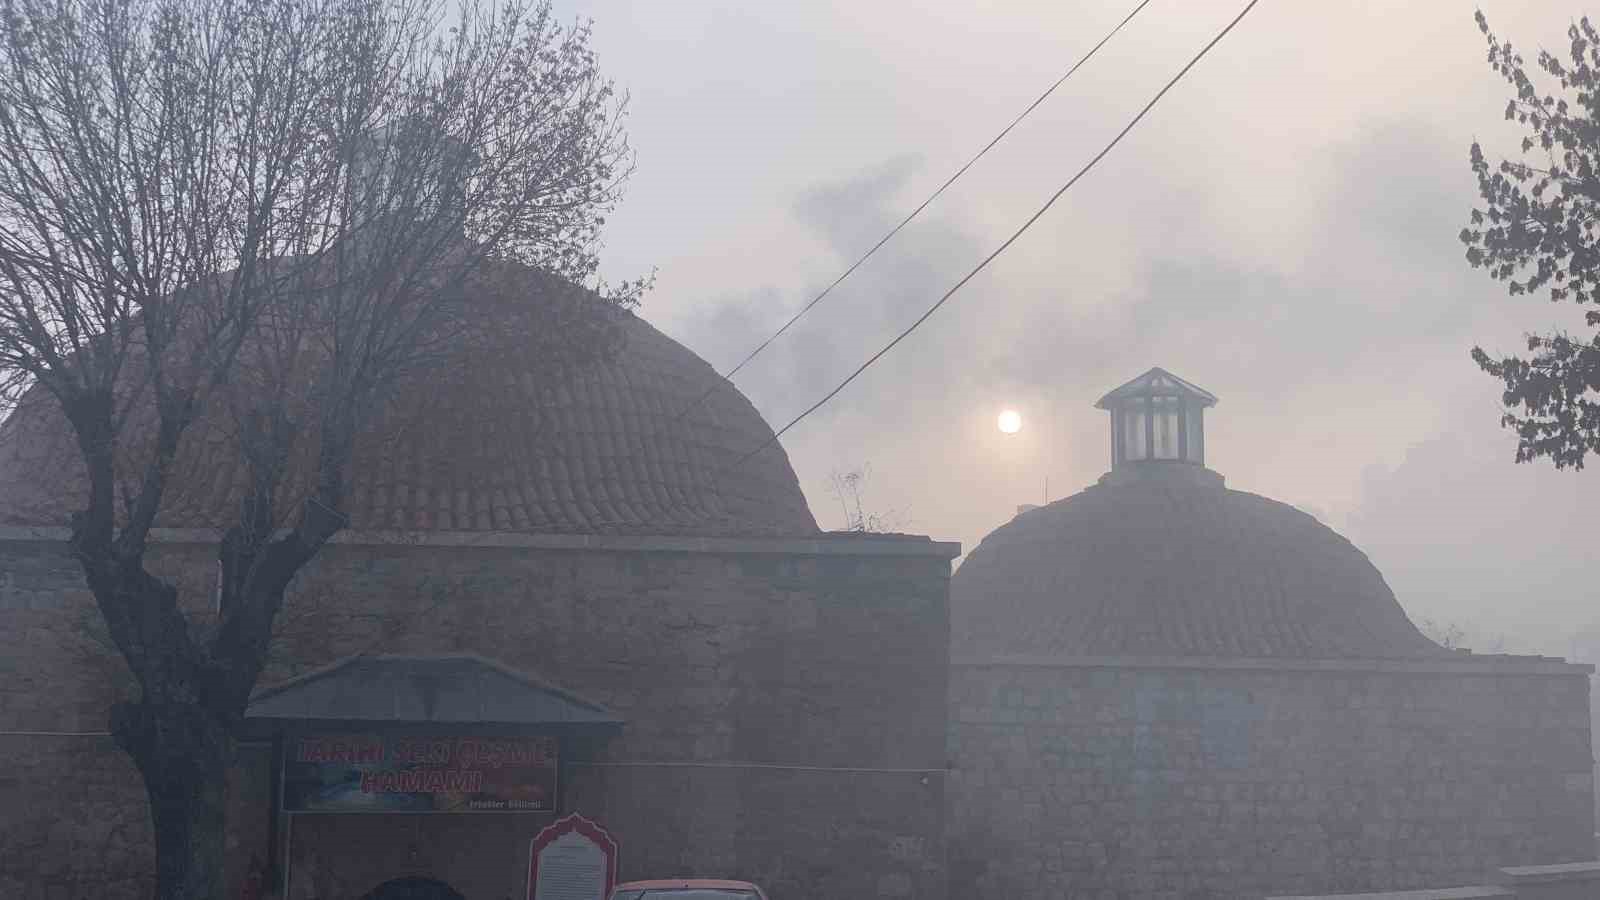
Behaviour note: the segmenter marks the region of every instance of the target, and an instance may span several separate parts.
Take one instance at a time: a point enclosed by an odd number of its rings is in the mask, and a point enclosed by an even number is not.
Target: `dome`
[[[1149,478],[1099,484],[1071,497],[1021,514],[986,537],[957,570],[952,581],[952,640],[956,656],[1200,656],[1328,658],[1419,658],[1445,654],[1410,622],[1377,569],[1358,548],[1310,515],[1278,501],[1193,478]]]
[[[537,349],[487,359],[480,353],[452,361],[466,376],[417,381],[388,401],[380,426],[359,438],[352,462],[346,511],[355,530],[492,531],[594,534],[809,535],[818,530],[786,454],[776,442],[736,467],[734,463],[772,439],[773,432],[749,401],[699,357],[637,317],[626,313],[613,317],[618,352],[604,360],[572,365],[556,378]],[[0,428],[0,524],[63,525],[84,500],[85,476],[71,431],[55,403],[36,386]],[[245,468],[225,417],[209,413],[186,434],[173,470],[176,474],[157,527],[219,528],[237,518]],[[550,285],[524,269],[516,273],[526,303],[529,290],[542,305]]]
[[[1204,466],[1202,410],[1216,404],[1216,397],[1157,367],[1108,394],[1096,405],[1112,413],[1113,468],[1097,485],[1047,506],[1025,509],[975,547],[954,575],[951,588],[952,654],[977,659],[1011,656],[1169,656],[1412,659],[1450,654],[1422,634],[1407,617],[1377,569],[1357,547],[1310,515],[1276,500],[1226,488],[1220,475]]]

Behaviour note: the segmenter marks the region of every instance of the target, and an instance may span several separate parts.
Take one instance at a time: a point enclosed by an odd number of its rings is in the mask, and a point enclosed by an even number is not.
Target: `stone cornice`
[[[905,557],[955,559],[962,551],[959,542],[934,541],[924,536],[823,533],[809,537],[705,537],[662,535],[603,535],[449,531],[393,532],[342,532],[334,537],[332,543],[359,546],[556,550],[610,552],[741,555]],[[0,526],[0,542],[66,542],[70,536],[68,528],[44,526]],[[219,533],[206,529],[154,529],[150,533],[152,544],[211,545],[219,542]]]
[[[1462,651],[1458,657],[1432,660],[1249,658],[1156,656],[1035,656],[952,657],[952,668],[1068,668],[1226,670],[1231,671],[1301,671],[1392,674],[1529,675],[1571,676],[1593,674],[1594,665],[1569,663],[1558,658],[1531,656],[1479,655]]]

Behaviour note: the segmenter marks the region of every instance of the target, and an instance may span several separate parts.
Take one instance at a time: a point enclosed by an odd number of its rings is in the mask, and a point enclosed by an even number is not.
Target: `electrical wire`
[[[1093,157],[1001,244],[958,281],[903,331],[869,358],[834,388],[776,432],[772,437],[740,458],[725,471],[731,471],[777,442],[784,434],[835,397],[864,372],[918,328],[963,287],[1007,249],[1047,212],[1063,195],[1097,165],[1151,110],[1178,82],[1251,12],[1260,0],[1251,1],[1157,92],[1151,100]]]
[[[1142,0],[1126,16],[980,150],[951,175],[933,192],[772,334],[763,341],[673,419],[675,425],[729,382],[738,373],[824,299],[840,284],[865,263],[959,179],[1049,97],[1152,1]]]

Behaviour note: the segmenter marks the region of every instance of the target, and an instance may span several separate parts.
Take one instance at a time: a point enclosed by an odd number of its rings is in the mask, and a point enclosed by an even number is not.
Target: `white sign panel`
[[[541,830],[531,843],[528,882],[528,900],[608,900],[616,879],[616,842],[604,828],[580,815],[571,814]]]

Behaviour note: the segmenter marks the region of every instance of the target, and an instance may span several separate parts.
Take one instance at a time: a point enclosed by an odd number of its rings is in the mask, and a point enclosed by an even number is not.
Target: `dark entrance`
[[[466,900],[461,894],[442,881],[424,877],[406,877],[391,880],[380,885],[365,895],[361,900]]]

